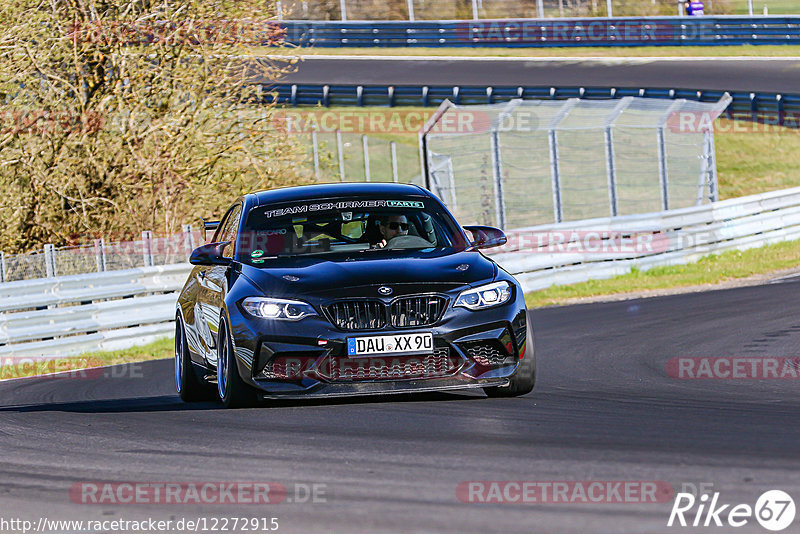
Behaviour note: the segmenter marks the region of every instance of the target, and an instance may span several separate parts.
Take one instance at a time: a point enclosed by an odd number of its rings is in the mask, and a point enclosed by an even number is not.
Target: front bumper
[[[234,348],[241,376],[250,385],[262,391],[266,398],[332,397],[374,394],[386,394],[478,388],[507,385],[526,353],[533,359],[532,341],[524,302],[520,296],[513,301],[495,308],[475,312],[463,309],[449,309],[436,326],[407,329],[388,328],[380,331],[341,331],[323,317],[309,317],[297,322],[257,320],[236,310],[230,310]],[[347,338],[351,337],[431,331],[434,339],[434,355],[388,355],[371,358],[349,358],[346,352]]]
[[[504,386],[508,384],[508,378],[489,379],[466,382],[458,377],[444,379],[431,379],[415,381],[380,381],[357,383],[320,383],[309,389],[290,391],[279,390],[276,386],[269,389],[261,388],[264,393],[260,396],[265,399],[288,399],[342,397],[369,395],[384,395],[435,392],[457,390],[495,386]]]

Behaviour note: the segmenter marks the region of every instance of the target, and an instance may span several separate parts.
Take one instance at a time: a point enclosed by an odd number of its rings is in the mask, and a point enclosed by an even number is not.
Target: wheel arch
[[[228,306],[225,301],[221,308],[219,320],[220,328],[221,332],[223,320],[226,324],[227,328],[225,335],[230,337],[230,341],[232,348],[232,353],[240,378],[250,385],[257,386],[253,380],[253,359],[249,362],[243,360],[240,350],[237,350],[236,339],[231,330],[232,326],[232,321],[231,316],[228,310]],[[221,347],[221,343],[217,342],[217,350],[219,351]]]

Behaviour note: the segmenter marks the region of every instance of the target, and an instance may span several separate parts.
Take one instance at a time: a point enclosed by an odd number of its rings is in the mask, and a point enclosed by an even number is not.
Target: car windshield
[[[422,197],[386,199],[350,197],[258,206],[249,212],[243,233],[239,237],[240,261],[258,265],[269,257],[302,256],[321,254],[378,254],[385,251],[411,250],[462,249],[468,245],[452,219],[436,202]]]

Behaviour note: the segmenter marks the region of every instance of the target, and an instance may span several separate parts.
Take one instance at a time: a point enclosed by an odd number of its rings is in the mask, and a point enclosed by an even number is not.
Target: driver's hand
[[[383,240],[376,244],[376,248],[382,248],[386,247],[387,243],[386,239],[383,239]]]

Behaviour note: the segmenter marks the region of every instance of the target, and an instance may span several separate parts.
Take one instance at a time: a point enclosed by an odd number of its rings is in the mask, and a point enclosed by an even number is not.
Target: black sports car
[[[489,396],[515,396],[531,392],[536,377],[531,324],[527,319],[523,293],[517,281],[478,250],[506,243],[501,230],[482,226],[465,227],[473,236],[470,240],[443,204],[427,190],[413,185],[365,183],[302,186],[249,194],[237,199],[219,223],[206,223],[215,230],[213,241],[194,250],[190,260],[195,266],[178,299],[176,319],[175,368],[177,390],[184,401],[205,400],[218,395],[226,407],[250,405],[260,399],[400,393],[482,387]]]

